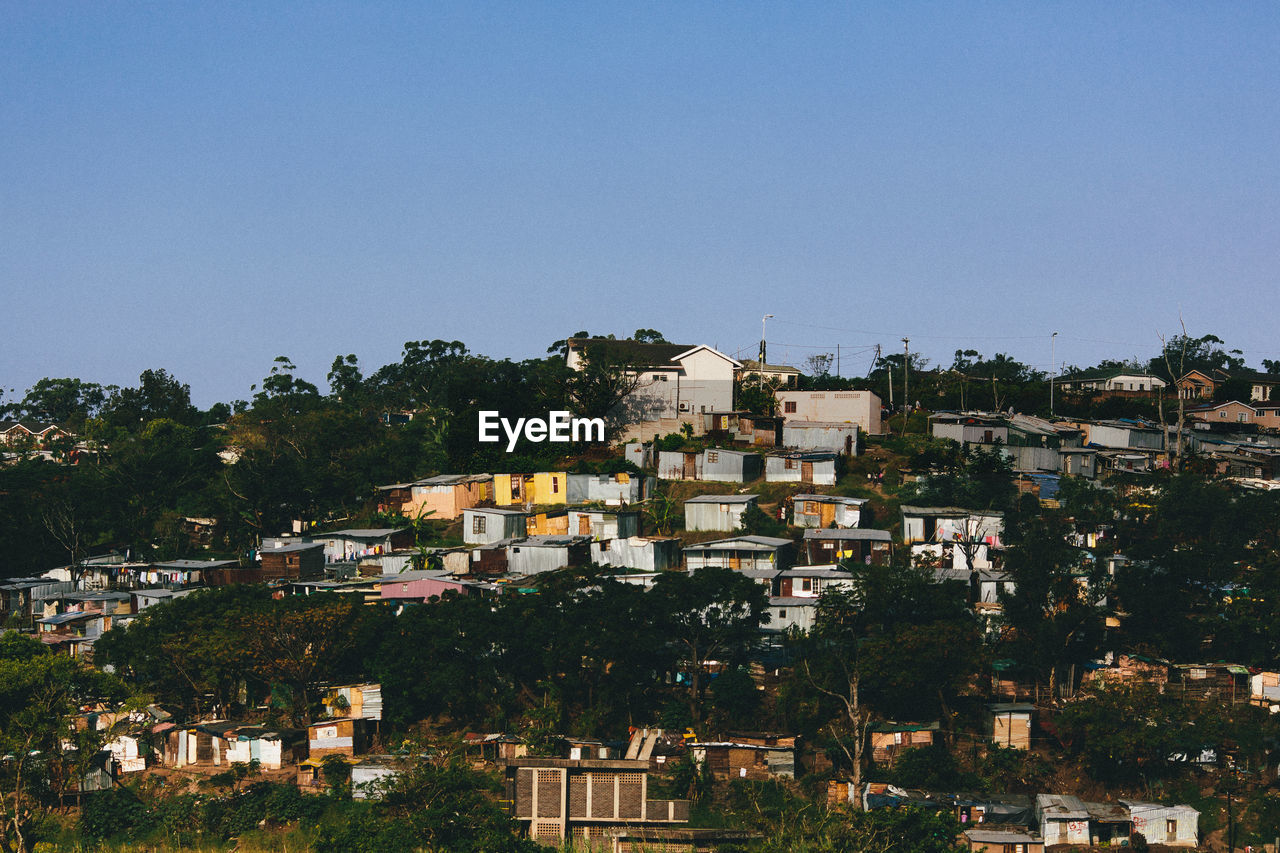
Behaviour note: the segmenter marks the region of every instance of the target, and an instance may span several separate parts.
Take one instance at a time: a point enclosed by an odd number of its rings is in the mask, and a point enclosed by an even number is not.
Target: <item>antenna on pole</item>
[[[907,431],[909,415],[911,408],[909,394],[909,337],[903,337],[904,349],[903,381],[904,389],[903,394],[904,402],[903,436]]]

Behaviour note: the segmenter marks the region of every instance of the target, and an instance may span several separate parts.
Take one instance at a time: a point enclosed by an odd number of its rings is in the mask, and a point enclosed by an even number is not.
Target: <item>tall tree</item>
[[[123,698],[123,688],[116,680],[63,655],[52,654],[38,641],[10,634],[0,639],[0,752],[5,756],[0,765],[0,847],[3,853],[29,853],[56,831],[48,819],[54,810],[60,807],[64,796],[76,792],[102,746],[102,733],[74,725],[81,704],[103,700],[117,701]]]
[[[652,591],[654,608],[664,631],[670,638],[687,668],[690,686],[688,699],[690,713],[695,721],[701,720],[708,661],[719,660],[732,664],[742,662],[749,647],[757,639],[759,628],[766,622],[768,599],[763,587],[754,581],[728,568],[703,568],[691,573],[662,573],[656,580]]]

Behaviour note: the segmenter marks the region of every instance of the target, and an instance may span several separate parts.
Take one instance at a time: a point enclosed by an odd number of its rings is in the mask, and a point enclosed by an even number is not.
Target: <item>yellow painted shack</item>
[[[566,535],[569,533],[569,514],[567,509],[557,509],[530,513],[526,518],[526,532],[528,536]]]
[[[566,505],[568,500],[568,472],[538,472],[531,474],[495,474],[493,480],[494,502],[498,507],[530,504],[535,505]]]

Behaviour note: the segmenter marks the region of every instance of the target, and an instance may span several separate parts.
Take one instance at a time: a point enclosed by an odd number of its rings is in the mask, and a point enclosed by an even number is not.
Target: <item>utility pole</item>
[[[766,328],[767,320],[775,316],[772,314],[765,314],[762,318],[762,335],[760,344],[759,361],[759,372],[758,372],[760,387],[763,388],[765,380],[764,370],[766,363],[767,354],[766,339]]]
[[[905,436],[907,429],[911,406],[909,392],[909,338],[905,337],[902,340],[904,344],[904,363],[903,374],[904,389],[903,393],[904,397],[904,412],[903,433]]]
[[[1054,413],[1054,383],[1056,375],[1056,348],[1055,350],[1056,338],[1060,332],[1054,331],[1051,336],[1051,353],[1050,376],[1050,416],[1053,417]]]
[[[836,355],[837,359],[837,378],[841,377],[840,376],[840,346],[841,345],[837,344],[837,351]]]

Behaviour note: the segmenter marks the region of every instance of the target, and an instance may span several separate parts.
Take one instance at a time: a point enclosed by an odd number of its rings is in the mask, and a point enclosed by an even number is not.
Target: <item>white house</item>
[[[804,391],[780,390],[774,393],[779,403],[778,413],[784,418],[784,443],[787,424],[794,422],[847,423],[855,424],[868,434],[879,434],[883,432],[881,420],[882,403],[878,395],[870,391]]]
[[[622,440],[632,437],[643,438],[677,431],[682,423],[689,423],[697,434],[702,432],[705,412],[733,410],[734,373],[742,367],[739,362],[707,345],[688,345],[593,338],[574,338],[567,341],[566,363],[571,369],[582,370],[593,355],[625,368],[635,385],[613,414],[616,423],[625,430]]]

